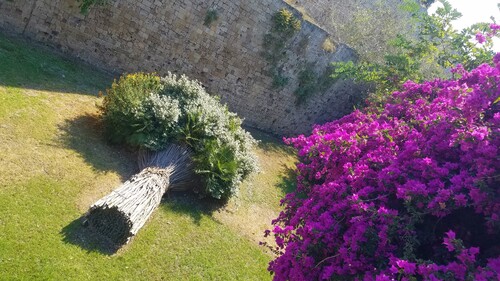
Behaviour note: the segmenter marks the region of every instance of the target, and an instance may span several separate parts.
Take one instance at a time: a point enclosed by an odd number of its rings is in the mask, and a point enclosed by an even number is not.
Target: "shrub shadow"
[[[90,164],[96,172],[108,172],[110,171],[117,172],[124,181],[137,171],[137,163],[136,154],[122,147],[109,145],[104,138],[103,129],[96,115],[87,114],[65,122],[58,128],[63,132],[59,139],[59,143],[66,147],[75,151],[84,159],[86,163]]]
[[[67,120],[59,126],[61,133],[55,145],[59,147],[62,146],[75,151],[98,173],[115,172],[119,175],[122,181],[124,181],[137,172],[137,160],[133,152],[128,151],[122,147],[112,146],[107,143],[103,135],[103,129],[96,115],[86,114],[70,120]],[[79,246],[89,252],[98,252],[105,255],[113,255],[122,245],[116,245],[107,238],[93,231],[89,228],[83,225],[84,217],[82,216],[69,224],[62,229],[63,242]]]
[[[285,146],[282,140],[276,136],[262,131],[258,129],[246,126],[245,125],[245,130],[249,132],[252,136],[254,138],[259,141],[258,146],[261,149],[267,152],[271,152],[283,154],[294,154],[294,148],[287,146]]]
[[[195,224],[199,226],[203,217],[211,217],[214,212],[225,206],[227,202],[208,198],[201,198],[193,192],[167,192],[162,201],[157,211],[163,211],[189,215]],[[112,242],[109,238],[98,233],[84,223],[86,218],[83,216],[76,219],[62,229],[60,233],[63,237],[62,242],[78,246],[85,250],[89,253],[93,252],[97,252],[104,255],[113,255],[125,245]]]
[[[282,165],[283,173],[281,176],[280,181],[276,186],[284,193],[287,194],[296,191],[297,185],[297,176],[295,170],[285,165]]]
[[[98,116],[87,114],[65,122],[59,127],[62,133],[59,137],[58,141],[55,145],[62,145],[79,153],[86,163],[90,164],[96,172],[106,172],[110,171],[117,172],[124,182],[138,171],[136,155],[122,147],[116,146],[110,146],[103,137],[103,130],[97,117]],[[228,202],[206,198],[202,198],[193,191],[179,192],[170,191],[166,193],[158,209],[170,212],[186,214],[190,216],[195,224],[199,225],[202,218],[207,216],[211,216],[213,212],[225,206]],[[84,218],[82,216],[69,224],[62,229],[63,242],[79,246],[89,252],[98,252],[105,255],[112,255],[124,245],[115,245],[107,238],[82,225]]]
[[[135,153],[118,146],[110,146],[103,137],[103,129],[96,115],[87,114],[65,122],[59,127],[62,132],[59,140],[64,146],[78,152],[84,160],[98,172],[104,172],[113,171],[118,173],[124,181],[137,171],[137,167]],[[199,194],[193,191],[169,191],[165,195],[157,211],[169,212],[188,215],[196,225],[200,225],[203,218],[211,218],[213,213],[222,209],[227,206],[227,201],[208,198],[200,198]],[[105,255],[114,255],[123,245],[115,245],[107,238],[94,232],[91,228],[83,226],[83,216],[64,227],[61,231],[64,243],[76,245],[90,252],[98,252]],[[252,129],[252,135],[261,141],[259,145],[263,150],[289,154],[288,147],[283,146],[278,139],[260,131]],[[295,175],[293,170],[283,165],[283,177],[278,187],[286,193],[295,190]]]
[[[167,192],[163,199],[162,203],[159,208],[160,208],[164,211],[182,214],[188,214],[196,225],[200,225],[201,219],[204,217],[211,217],[213,213],[222,209],[227,205],[227,201],[214,199],[209,197],[200,198],[199,195],[192,191],[187,191],[183,192]]]

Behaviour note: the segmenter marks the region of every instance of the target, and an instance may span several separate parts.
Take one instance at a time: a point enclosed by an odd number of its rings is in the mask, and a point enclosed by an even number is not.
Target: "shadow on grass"
[[[97,95],[100,90],[103,90],[110,85],[113,79],[113,75],[96,69],[81,61],[64,56],[55,52],[47,47],[26,40],[21,38],[15,38],[0,34],[0,85],[9,87],[59,92],[92,95]]]
[[[84,226],[83,223],[83,216],[72,222],[61,230],[61,234],[63,237],[63,242],[70,244],[76,245],[80,247],[88,252],[96,252],[100,253],[104,255],[113,255],[121,247],[111,242],[108,238],[107,238],[93,231],[89,228]]]
[[[285,165],[283,165],[283,171],[284,171],[281,177],[280,181],[277,185],[277,186],[283,193],[287,194],[296,191],[297,185],[297,176],[295,170]]]
[[[214,199],[209,197],[201,198],[196,193],[188,191],[186,192],[169,192],[164,196],[164,200],[160,206],[163,211],[166,211],[181,214],[185,214],[192,218],[193,222],[197,225],[200,225],[201,219],[204,217],[211,217],[213,213],[223,208],[227,205],[227,201]]]
[[[88,114],[66,121],[58,128],[62,131],[57,147],[61,145],[75,151],[98,173],[115,172],[119,174],[122,180],[126,180],[137,171],[136,157],[130,152],[122,148],[109,145],[104,138],[103,131],[97,116]],[[90,252],[98,252],[105,255],[113,255],[121,246],[113,243],[107,238],[82,225],[83,217],[79,217],[61,230],[64,242],[78,246]]]
[[[110,171],[117,172],[122,178],[123,182],[137,172],[137,160],[132,153],[122,148],[110,146],[103,137],[103,130],[97,117],[93,115],[83,115],[71,120],[68,120],[60,126],[60,130],[64,133],[60,136],[59,141],[62,145],[79,153],[84,160],[98,172],[106,172]],[[160,210],[169,212],[185,214],[192,218],[193,222],[199,226],[203,217],[210,217],[213,212],[223,207],[228,202],[207,198],[203,198],[191,191],[192,192],[167,192],[159,208]],[[83,218],[79,218],[72,222],[61,230],[64,242],[78,246],[90,252],[98,252],[107,255],[112,255],[123,245],[115,245],[105,237],[94,232],[90,229],[82,225]]]
[[[60,126],[60,130],[64,133],[59,137],[59,142],[64,146],[77,152],[90,165],[98,172],[106,172],[110,171],[117,172],[121,177],[123,182],[128,179],[137,171],[137,160],[133,153],[122,148],[108,145],[103,136],[103,130],[96,115],[83,115],[71,120],[68,120]],[[206,216],[210,216],[215,211],[223,207],[226,203],[219,200],[204,198],[199,198],[198,195],[192,192],[167,192],[159,208],[163,211],[186,214],[191,217],[194,223],[199,225],[202,218]],[[82,225],[83,218],[79,218],[72,222],[61,230],[64,242],[78,246],[90,252],[98,252],[107,255],[112,255],[123,245],[115,245],[105,237],[94,232],[90,229]]]
[[[133,173],[137,171],[136,160],[131,153],[117,147],[112,147],[107,144],[103,136],[103,130],[96,115],[84,115],[67,121],[59,127],[63,133],[59,139],[65,147],[75,150],[98,172],[114,171],[119,173],[124,180],[129,178]],[[195,225],[200,225],[204,218],[212,219],[213,213],[225,207],[228,202],[209,198],[202,198],[194,192],[172,192],[166,194],[157,211],[161,211],[186,215],[190,217]],[[83,218],[78,218],[65,227],[61,231],[65,243],[76,245],[90,252],[98,252],[105,255],[113,255],[123,245],[115,245],[105,237],[94,232],[89,228],[82,225]],[[260,146],[266,150],[289,154],[288,148],[280,144],[279,140],[259,131],[253,130],[253,134],[261,141]],[[284,165],[284,171],[282,180],[278,186],[286,193],[293,191],[295,187],[295,176],[292,169],[288,168]]]
[[[121,176],[122,180],[129,178],[133,173],[137,172],[137,160],[134,153],[117,146],[112,146],[107,143],[104,137],[103,130],[97,116],[93,115],[87,114],[65,122],[59,128],[63,133],[59,140],[62,145],[79,153],[86,163],[90,164],[97,172],[107,172],[111,171],[116,172]]]
[[[164,211],[182,214],[186,214],[190,216],[195,224],[199,226],[203,217],[211,217],[213,212],[225,206],[226,202],[218,200],[205,198],[201,199],[192,192],[173,192],[166,194],[157,211]],[[94,231],[83,223],[85,220],[84,215],[64,227],[60,232],[63,237],[63,242],[78,246],[90,253],[97,252],[106,255],[113,255],[123,246],[112,242],[110,239]]]
[[[283,154],[294,154],[294,148],[284,145],[283,141],[278,137],[262,131],[258,129],[245,126],[245,130],[249,132],[255,139],[259,141],[258,147],[262,149],[267,152],[273,152]]]

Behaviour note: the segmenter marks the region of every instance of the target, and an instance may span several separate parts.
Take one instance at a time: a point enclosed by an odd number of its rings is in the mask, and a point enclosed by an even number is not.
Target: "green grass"
[[[272,256],[257,243],[263,239],[262,234],[279,212],[279,200],[291,187],[288,173],[294,161],[290,151],[268,136],[255,132],[256,137],[263,140],[257,151],[261,161],[262,171],[243,184],[239,195],[222,208],[214,209],[212,203],[198,199],[190,193],[171,194],[131,243],[112,255],[104,250],[99,239],[91,235],[81,226],[79,218],[85,213],[89,205],[116,187],[136,171],[133,152],[109,145],[102,139],[95,104],[100,101],[96,94],[107,87],[113,79],[110,75],[60,57],[37,47],[0,35],[0,280],[265,280],[271,278],[266,269]]]

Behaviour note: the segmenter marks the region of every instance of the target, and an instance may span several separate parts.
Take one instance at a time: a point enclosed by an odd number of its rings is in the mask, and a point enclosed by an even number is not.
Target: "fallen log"
[[[167,190],[184,190],[193,184],[195,176],[193,170],[190,151],[185,147],[173,144],[160,152],[145,151],[139,152],[139,165],[141,171],[112,192],[93,204],[85,216],[85,224],[117,245],[127,244],[133,236],[137,233],[160,203],[163,196]]]

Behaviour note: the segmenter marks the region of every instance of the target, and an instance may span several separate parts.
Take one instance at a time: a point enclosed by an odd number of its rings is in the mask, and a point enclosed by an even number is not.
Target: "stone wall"
[[[405,2],[402,0],[334,0],[336,1],[328,0],[286,0],[296,7],[300,7],[310,16],[323,28],[329,32],[336,35],[337,25],[341,25],[350,24],[355,13],[361,9],[370,9],[377,5],[383,5],[386,9],[394,8],[392,12],[394,16],[398,16],[399,8],[397,8]]]
[[[63,52],[115,73],[141,71],[154,71],[161,74],[168,72],[183,73],[202,82],[210,92],[219,95],[229,108],[245,118],[245,124],[282,135],[291,135],[310,131],[311,125],[338,118],[350,111],[357,92],[352,86],[346,83],[336,83],[323,93],[314,94],[305,104],[296,105],[294,91],[298,85],[297,76],[303,66],[309,64],[321,76],[330,62],[351,59],[354,52],[346,46],[338,45],[333,53],[322,49],[323,41],[331,35],[316,25],[303,21],[301,30],[287,46],[288,60],[283,64],[286,74],[292,78],[282,90],[272,89],[272,79],[268,72],[269,66],[261,55],[263,36],[270,31],[272,15],[282,7],[291,8],[281,0],[182,0],[112,0],[108,6],[95,8],[86,16],[80,14],[75,0],[0,0],[0,28],[47,44]],[[208,27],[203,24],[208,10],[216,10],[219,18]]]

